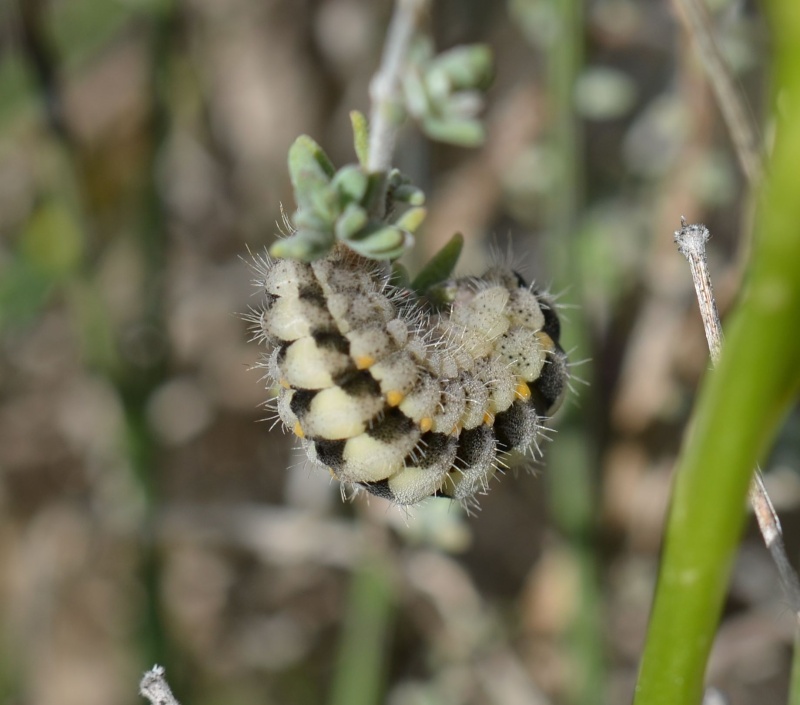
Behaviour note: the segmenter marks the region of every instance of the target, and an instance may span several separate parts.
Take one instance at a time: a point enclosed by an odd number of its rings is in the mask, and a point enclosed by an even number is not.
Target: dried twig
[[[675,232],[675,241],[681,254],[685,256],[689,262],[712,361],[715,366],[721,355],[722,331],[707,264],[705,248],[711,234],[705,226],[698,224],[688,225],[682,216],[681,221],[681,229]],[[796,616],[800,621],[800,582],[787,557],[779,519],[764,485],[760,469],[756,468],[749,492],[749,499],[766,545],[778,570],[782,586]]]
[[[370,87],[371,111],[368,168],[370,172],[388,171],[392,165],[392,157],[402,102],[400,94],[402,73],[409,45],[422,13],[427,6],[429,0],[396,0],[395,9],[388,32],[380,67],[371,81]]]
[[[757,129],[746,106],[736,86],[728,66],[715,41],[707,11],[700,0],[674,0],[676,8],[686,30],[694,44],[730,134],[741,168],[751,185],[758,183],[763,172],[762,158]]]
[[[140,694],[147,698],[152,705],[179,705],[165,679],[165,671],[162,666],[156,665],[144,674],[140,682],[139,689]]]

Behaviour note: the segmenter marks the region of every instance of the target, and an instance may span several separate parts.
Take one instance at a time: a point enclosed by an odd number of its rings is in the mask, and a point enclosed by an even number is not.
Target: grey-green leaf
[[[391,192],[391,197],[396,201],[408,204],[414,206],[422,206],[425,202],[425,196],[424,192],[412,184],[404,184],[394,188]]]
[[[355,152],[362,167],[367,168],[369,157],[369,128],[367,120],[363,113],[354,109],[350,114],[351,123],[353,131]]]
[[[270,255],[276,258],[285,258],[309,262],[318,259],[329,252],[334,243],[332,234],[310,230],[300,230],[290,237],[276,241],[270,248]]]
[[[341,168],[335,175],[330,186],[338,193],[341,203],[363,203],[368,187],[368,177],[361,167],[354,165],[348,165]]]
[[[310,205],[313,201],[316,194],[327,186],[335,171],[332,163],[319,145],[312,139],[305,135],[300,135],[292,145],[289,151],[288,163],[291,180],[298,206]]]
[[[368,216],[365,210],[361,207],[353,203],[347,206],[342,214],[337,220],[335,226],[336,239],[347,241],[355,237],[367,224],[368,220]]]
[[[347,243],[349,247],[361,255],[374,259],[395,259],[404,253],[413,243],[413,235],[395,226],[386,225],[377,227],[366,235],[356,240],[351,240]]]
[[[438,83],[442,78],[446,80],[453,92],[462,90],[481,89],[487,88],[492,78],[493,68],[491,51],[487,45],[480,44],[455,47],[438,55],[433,61],[428,72],[428,78],[433,83]]]
[[[414,233],[419,227],[423,221],[426,215],[426,209],[421,207],[412,207],[401,214],[393,223],[404,230]]]
[[[485,140],[485,131],[483,126],[479,121],[470,119],[441,119],[427,116],[422,122],[422,127],[425,133],[431,138],[442,142],[465,147],[473,147],[480,146]]]

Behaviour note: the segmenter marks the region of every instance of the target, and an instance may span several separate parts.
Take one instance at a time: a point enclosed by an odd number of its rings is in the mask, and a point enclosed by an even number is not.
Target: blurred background
[[[0,8],[0,700],[8,705],[124,705],[141,702],[135,688],[142,670],[160,662],[183,705],[334,704],[408,705],[618,703],[630,701],[651,600],[671,473],[699,381],[709,363],[688,269],[671,241],[681,215],[711,229],[710,265],[723,318],[739,291],[751,226],[751,197],[704,73],[671,5],[653,0],[435,2],[429,25],[439,48],[486,41],[496,56],[496,79],[487,99],[488,142],[476,151],[431,144],[410,126],[401,135],[396,164],[428,193],[429,213],[408,266],[414,271],[457,230],[468,240],[458,272],[481,273],[493,248],[512,248],[518,269],[559,295],[576,386],[541,461],[496,480],[474,516],[441,499],[403,513],[373,498],[344,503],[326,473],[310,468],[285,434],[262,421],[267,393],[253,366],[260,353],[240,315],[259,303],[247,261],[275,239],[281,204],[293,211],[286,161],[288,146],[303,131],[319,142],[338,165],[353,161],[348,111],[368,111],[367,83],[378,62],[392,4],[387,0],[8,0]],[[752,525],[741,549],[707,677],[736,705],[786,701],[793,624],[768,555]],[[750,2],[714,0],[710,5],[717,39],[761,134],[766,136],[768,37],[763,19]],[[800,415],[791,416],[766,470],[794,561],[800,548]]]

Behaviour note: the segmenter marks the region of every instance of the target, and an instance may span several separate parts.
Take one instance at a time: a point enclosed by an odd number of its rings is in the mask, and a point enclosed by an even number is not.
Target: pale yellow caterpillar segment
[[[262,283],[266,292],[272,295],[280,297],[297,297],[301,288],[317,285],[316,279],[310,267],[304,263],[285,259],[278,259],[271,262]]]
[[[484,336],[481,332],[468,329],[462,329],[458,335],[459,347],[454,356],[457,363],[460,369],[470,369],[475,359],[487,357],[492,354],[494,347],[494,341]]]
[[[432,432],[447,434],[452,433],[463,415],[466,405],[466,396],[464,387],[458,378],[444,383],[438,406],[432,417]]]
[[[402,468],[392,475],[381,481],[365,484],[369,492],[388,499],[400,505],[411,505],[419,502],[420,498],[439,494],[448,472],[453,466],[458,448],[457,438],[440,434],[429,434],[406,458]]]
[[[420,374],[416,387],[401,400],[398,406],[399,410],[418,424],[423,432],[427,432],[433,428],[433,418],[442,397],[442,390],[440,381],[428,374]]]
[[[350,439],[345,444],[343,456],[343,465],[336,474],[345,481],[367,483],[383,480],[400,471],[404,466],[404,459],[412,451],[419,440],[420,434],[418,429],[411,428],[393,437],[381,438],[365,433]]]
[[[538,299],[528,288],[519,287],[510,291],[509,299],[504,313],[512,326],[520,326],[532,330],[541,330],[546,322]]]
[[[293,387],[307,389],[323,389],[335,386],[334,379],[344,373],[352,364],[349,356],[335,349],[319,344],[314,337],[306,336],[295,341],[287,347],[282,359],[278,363],[282,381]]]
[[[320,438],[332,440],[348,439],[361,434],[365,431],[370,420],[378,414],[383,407],[383,400],[378,396],[353,396],[338,386],[319,391],[314,397],[309,408],[300,419],[306,438]]]
[[[425,362],[425,367],[431,374],[440,379],[447,380],[451,380],[458,377],[461,371],[452,350],[446,349],[434,349],[429,354]]]
[[[493,287],[476,292],[473,297],[467,301],[456,300],[451,311],[451,320],[454,325],[461,325],[467,330],[477,332],[485,339],[490,341],[503,334],[509,327],[508,319],[503,313],[509,298],[509,290],[499,287]]]
[[[420,501],[419,497],[429,497],[439,492],[445,479],[445,472],[439,473],[432,472],[430,468],[422,468],[411,466],[388,478],[387,485],[389,492],[388,498],[400,505],[411,505],[416,504]]]
[[[538,378],[544,365],[547,351],[542,343],[542,338],[545,334],[522,327],[513,327],[497,341],[495,348],[501,360],[505,362],[511,372],[518,377],[531,382]]]
[[[397,348],[404,348],[409,342],[409,322],[400,318],[394,318],[386,323],[385,330],[390,337]],[[413,330],[415,323],[412,321],[410,323]]]
[[[489,411],[489,391],[486,387],[477,377],[470,375],[464,375],[462,378],[462,383],[466,398],[463,414],[459,420],[459,424],[463,429],[471,430],[484,423],[485,414]]]
[[[406,350],[400,350],[374,364],[369,371],[375,381],[379,383],[381,390],[390,406],[396,406],[400,404],[407,394],[413,390],[420,378],[420,369],[415,361]]]
[[[488,358],[476,363],[475,376],[487,388],[489,395],[489,411],[494,414],[504,411],[509,408],[516,399],[517,378],[508,365],[498,358]]]
[[[361,293],[345,292],[343,293],[329,295],[327,302],[328,308],[340,332],[346,334],[365,326],[383,326],[396,315],[393,306],[380,294],[373,292]]]
[[[350,355],[358,369],[367,369],[380,360],[396,351],[399,347],[392,335],[388,332],[385,326],[375,324],[370,326],[348,331],[345,336],[349,343]]]
[[[311,335],[312,330],[333,326],[333,319],[326,309],[312,305],[298,297],[291,296],[276,299],[269,311],[269,315],[264,317],[263,329],[265,334],[275,339],[283,341],[292,341]]]

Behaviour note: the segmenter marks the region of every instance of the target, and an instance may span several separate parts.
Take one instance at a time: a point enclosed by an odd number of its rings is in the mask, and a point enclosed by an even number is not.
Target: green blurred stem
[[[731,318],[721,362],[705,379],[677,470],[659,579],[635,699],[636,705],[693,705],[702,701],[705,668],[720,615],[745,516],[744,506],[753,467],[768,448],[785,413],[800,387],[800,338],[796,331],[800,313],[800,201],[797,197],[797,165],[800,159],[800,7],[795,0],[775,0],[769,3],[774,42],[774,81],[778,119],[774,151],[756,222],[756,242],[748,290]]]
[[[583,36],[582,3],[577,0],[548,0],[558,29],[557,35],[551,39],[547,52],[548,94],[551,106],[548,135],[557,155],[558,173],[555,180],[556,184],[550,196],[547,217],[547,223],[550,234],[548,261],[558,276],[567,277],[573,270],[570,243],[574,238],[582,196],[583,186],[579,158],[582,145],[582,137],[579,122],[574,106],[574,94],[576,81],[583,61],[582,50]]]
[[[126,364],[116,382],[125,408],[131,465],[145,500],[145,514],[142,519],[143,542],[140,569],[146,596],[140,634],[143,658],[149,663],[158,663],[169,668],[173,662],[171,645],[164,626],[161,597],[161,563],[154,535],[154,517],[159,507],[158,443],[147,420],[147,404],[153,391],[161,385],[168,375],[167,335],[165,321],[165,284],[168,241],[166,212],[159,188],[158,169],[159,157],[169,131],[170,113],[170,63],[172,56],[172,43],[177,26],[178,5],[170,0],[157,8],[151,16],[150,79],[152,99],[148,133],[149,141],[137,242],[144,267],[144,284],[141,292],[144,302],[141,329],[150,333],[154,348],[144,365]]]
[[[546,449],[547,474],[554,520],[567,539],[579,576],[579,605],[568,633],[570,654],[576,666],[575,676],[571,681],[569,700],[574,703],[602,702],[604,695],[604,662],[601,629],[601,605],[596,557],[596,455],[592,434],[586,432],[591,404],[587,401],[583,413],[572,407],[559,424],[557,441]],[[583,28],[582,3],[577,0],[548,0],[549,13],[559,32],[547,40],[546,55],[549,104],[550,108],[548,138],[557,159],[558,170],[553,191],[549,195],[546,219],[548,235],[547,256],[556,289],[569,285],[572,297],[579,299],[581,278],[576,253],[579,212],[582,204],[583,178],[581,165],[582,137],[581,125],[574,109],[574,88],[582,64]],[[571,315],[567,335],[580,352],[589,349],[583,332],[589,329],[578,307]],[[519,8],[535,15],[535,7]]]
[[[559,530],[567,539],[571,558],[577,568],[579,603],[568,632],[570,655],[576,666],[570,686],[569,699],[576,704],[603,702],[603,688],[605,667],[601,633],[601,595],[598,585],[597,550],[595,532],[596,485],[591,476],[591,454],[587,443],[588,433],[574,426],[559,429],[557,440],[547,451],[546,458],[551,509]]]
[[[144,189],[141,201],[138,240],[146,278],[142,291],[144,316],[136,325],[155,341],[158,352],[143,365],[130,362],[119,340],[115,340],[105,305],[98,290],[94,269],[99,237],[91,237],[73,280],[65,283],[73,313],[81,332],[85,362],[112,380],[120,396],[125,412],[125,429],[129,460],[134,478],[145,501],[142,529],[144,536],[141,575],[145,590],[144,613],[139,623],[144,663],[165,662],[168,652],[160,612],[158,559],[152,537],[152,520],[157,502],[156,441],[146,421],[146,406],[150,393],[164,380],[166,367],[163,282],[166,256],[166,219],[157,186],[156,166],[158,154],[167,132],[169,88],[165,83],[177,10],[173,2],[166,0],[144,15],[151,25],[152,106]],[[50,129],[61,148],[64,163],[63,192],[69,194],[77,216],[84,228],[94,235],[87,174],[83,167],[82,145],[75,139],[65,118],[61,86],[58,77],[62,69],[58,50],[49,36],[45,3],[38,1],[24,4],[23,23],[26,54],[35,74]]]
[[[387,657],[389,637],[396,606],[396,597],[389,562],[382,557],[366,555],[352,578],[334,678],[329,701],[330,705],[377,705],[384,701]]]
[[[794,647],[789,694],[787,705],[800,705],[800,627],[795,633]]]

